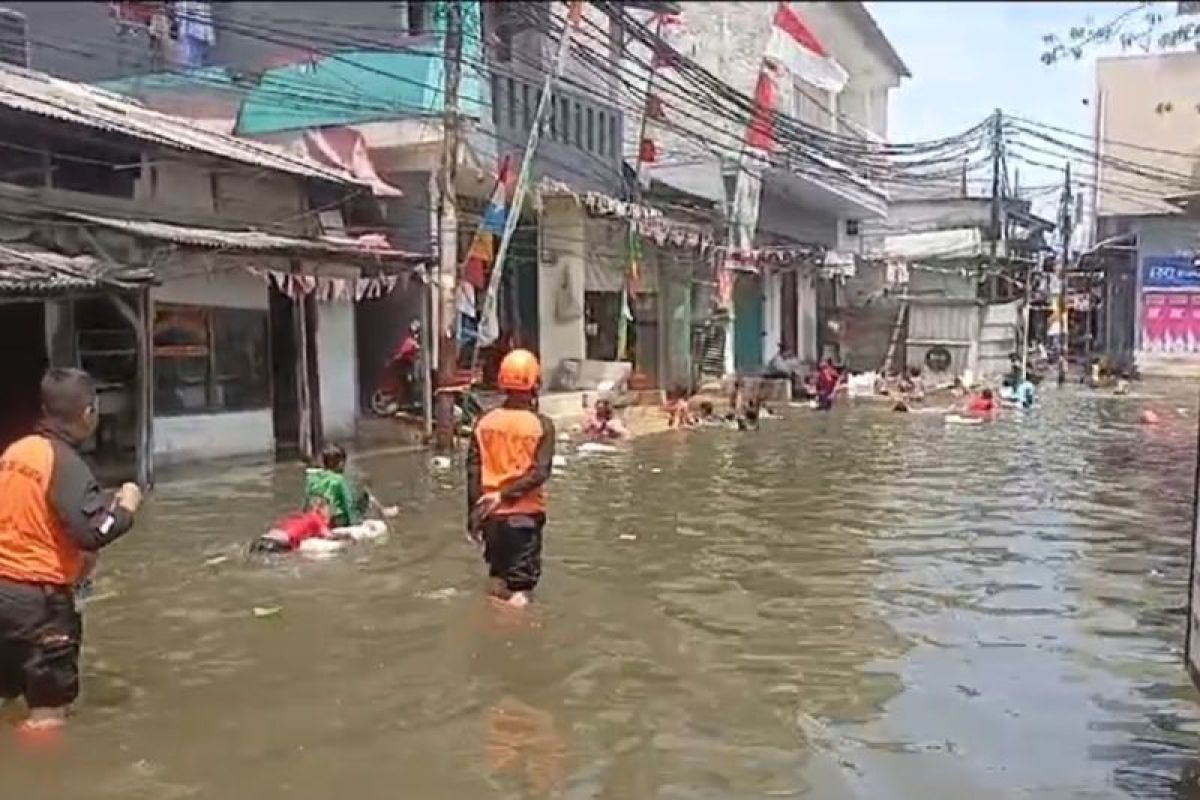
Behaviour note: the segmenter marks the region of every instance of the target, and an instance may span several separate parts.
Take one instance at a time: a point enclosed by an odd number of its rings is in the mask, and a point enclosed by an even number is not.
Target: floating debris
[[[553,467],[560,468],[567,466],[567,461],[566,457],[562,455],[556,454],[553,458],[552,463]]]
[[[272,606],[270,607],[254,607],[252,613],[255,618],[266,618],[275,616],[281,613],[283,609],[281,606]]]
[[[224,554],[209,557],[203,562],[207,566],[216,566],[224,563],[229,560],[229,556]]]
[[[633,541],[637,540],[637,536],[635,534],[627,533],[621,533],[618,538],[625,541]]]

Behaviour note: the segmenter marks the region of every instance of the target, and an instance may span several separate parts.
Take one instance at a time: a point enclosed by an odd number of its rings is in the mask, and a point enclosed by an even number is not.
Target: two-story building
[[[1103,270],[1104,288],[1097,345],[1119,361],[1135,360],[1142,372],[1200,373],[1200,306],[1200,272],[1193,265],[1200,248],[1200,227],[1195,200],[1200,188],[1200,114],[1196,113],[1194,89],[1200,76],[1200,53],[1176,52],[1097,59],[1094,117],[1095,180],[1085,204],[1095,222],[1084,266]]]
[[[461,263],[505,154],[519,158],[529,134],[558,37],[552,29],[557,4],[462,2],[461,76],[456,101],[462,135],[453,216],[442,215],[438,177],[444,158],[447,3],[415,2],[274,3],[120,3],[62,2],[6,4],[22,17],[32,65],[131,95],[159,110],[192,117],[207,128],[277,143],[343,168],[370,183],[399,189],[384,200],[383,232],[396,247],[425,252],[438,243],[457,242],[457,252],[442,259]],[[556,89],[552,116],[533,165],[533,182],[550,179],[576,193],[597,192],[616,198],[622,197],[623,106],[612,92],[600,91],[586,69],[573,68]],[[559,285],[539,271],[539,214],[534,191],[524,209],[509,252],[499,299],[502,341],[539,349],[543,338],[539,309]],[[373,386],[409,321],[421,315],[422,294],[401,290],[359,309],[358,343],[364,387]],[[96,57],[66,43],[87,38]],[[458,235],[440,235],[443,225]]]
[[[32,279],[6,281],[2,294],[11,301],[0,314],[5,341],[29,343],[31,350],[8,347],[10,432],[25,425],[38,374],[46,364],[83,366],[101,382],[103,426],[97,448],[107,460],[136,459],[144,480],[160,465],[207,458],[275,453],[312,454],[323,437],[352,437],[358,416],[354,302],[365,294],[382,295],[409,277],[414,260],[395,250],[324,232],[347,212],[370,214],[370,186],[344,171],[258,143],[204,130],[189,120],[158,113],[118,95],[23,68],[0,65],[0,230],[10,262],[28,255]]]
[[[818,356],[817,300],[824,254],[856,250],[859,221],[886,215],[887,195],[880,187],[831,158],[817,158],[802,150],[783,148],[763,175],[752,258],[742,259],[732,287],[732,346],[725,349],[728,370],[755,372],[783,346],[810,360]],[[887,96],[910,73],[861,2],[787,4],[831,59],[839,63],[848,77],[838,91],[818,88],[791,73],[780,79],[778,112],[813,127],[857,141],[865,151],[887,137]],[[747,97],[753,97],[772,36],[779,3],[683,3],[676,48]],[[662,166],[652,169],[655,178],[722,205],[729,212],[740,165],[738,149],[746,134],[746,121],[699,107],[682,111],[673,122],[679,133],[664,137]],[[726,151],[714,158],[713,149]]]

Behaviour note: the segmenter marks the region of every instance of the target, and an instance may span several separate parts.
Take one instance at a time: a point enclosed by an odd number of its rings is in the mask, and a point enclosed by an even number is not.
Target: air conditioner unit
[[[7,63],[23,67],[29,67],[29,52],[27,23],[25,15],[10,9],[0,8],[0,62]]]

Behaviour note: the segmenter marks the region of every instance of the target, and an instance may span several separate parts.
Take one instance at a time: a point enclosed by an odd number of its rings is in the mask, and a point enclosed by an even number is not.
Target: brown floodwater
[[[1200,798],[1200,700],[1181,667],[1196,406],[1191,389],[1143,385],[1144,400],[1048,389],[1040,408],[979,427],[949,427],[935,414],[896,415],[875,407],[842,407],[827,415],[797,409],[749,434],[714,430],[644,438],[615,455],[568,456],[553,482],[545,577],[537,605],[527,614],[500,613],[481,599],[482,564],[463,538],[461,469],[431,472],[423,455],[361,458],[384,499],[405,508],[392,539],[329,562],[248,563],[236,550],[296,499],[299,469],[242,467],[160,485],[136,531],[106,554],[86,619],[85,694],[62,751],[32,758],[0,738],[1,797],[37,800],[329,800],[564,797],[603,800],[733,800],[743,798]],[[1156,428],[1136,424],[1147,405],[1165,417]]]

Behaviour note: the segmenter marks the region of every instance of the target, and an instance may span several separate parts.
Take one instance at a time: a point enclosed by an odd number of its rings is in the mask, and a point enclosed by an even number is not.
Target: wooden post
[[[315,455],[315,444],[313,440],[313,413],[311,399],[310,372],[308,366],[308,305],[306,296],[302,296],[295,301],[295,313],[293,319],[296,338],[296,354],[295,367],[297,378],[297,395],[299,419],[299,446],[302,458],[311,463]]]
[[[136,391],[132,394],[136,403],[137,429],[136,436],[135,475],[138,485],[147,488],[153,484],[152,422],[153,418],[153,343],[147,322],[149,289],[144,289],[139,292],[135,305],[116,293],[108,295],[114,306],[133,329],[135,335],[138,372]]]

